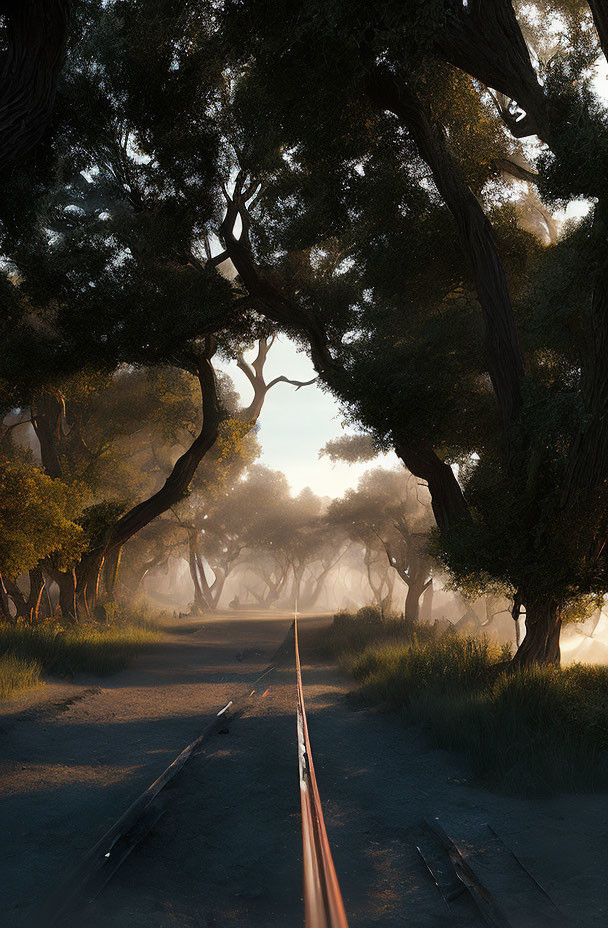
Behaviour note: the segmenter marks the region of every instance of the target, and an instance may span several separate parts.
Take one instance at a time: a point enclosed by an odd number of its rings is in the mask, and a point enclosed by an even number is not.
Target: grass
[[[355,679],[364,702],[402,712],[407,721],[424,725],[439,746],[465,754],[474,778],[491,787],[517,796],[545,796],[567,791],[596,791],[608,788],[608,668],[580,664],[565,668],[536,668],[514,673],[507,666],[508,651],[482,639],[459,636],[441,627],[420,626],[393,619],[383,620],[341,614],[325,634],[325,647],[339,658]]]
[[[148,645],[160,637],[152,619],[139,611],[125,613],[112,619],[112,623],[106,626],[87,624],[66,628],[52,621],[31,625],[0,624],[0,698],[6,698],[15,692],[38,684],[42,673],[64,677],[80,673],[107,675],[123,669]]]
[[[0,699],[5,699],[17,691],[39,685],[41,668],[37,661],[25,660],[9,653],[0,655]]]

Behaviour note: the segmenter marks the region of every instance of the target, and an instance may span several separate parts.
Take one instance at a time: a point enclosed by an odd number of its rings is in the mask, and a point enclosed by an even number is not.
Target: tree
[[[77,564],[66,570],[52,558],[46,558],[44,568],[59,585],[62,610],[66,616],[88,615],[96,602],[101,566],[118,553],[124,541],[180,500],[187,491],[199,461],[215,443],[224,414],[220,410],[214,373],[208,359],[215,345],[191,346],[186,360],[197,372],[203,410],[192,391],[193,378],[182,371],[157,371],[147,376],[133,370],[119,370],[114,377],[95,375],[81,376],[38,392],[31,401],[31,421],[42,465],[50,479],[80,484],[88,493],[88,504],[78,518],[87,541]],[[159,445],[164,441],[170,475],[163,481],[166,466]],[[144,501],[130,507],[128,499],[144,494]],[[116,572],[118,557],[111,564]],[[181,447],[175,460],[175,449]]]
[[[435,551],[463,589],[500,589],[522,599],[528,628],[515,662],[558,661],[561,615],[608,588],[605,493],[608,470],[606,261],[605,231],[607,119],[592,85],[592,66],[607,42],[602,4],[565,0],[513,5],[510,0],[454,0],[396,5],[294,3],[288,20],[275,0],[177,8],[170,0],[160,0],[151,19],[148,4],[115,2],[89,18],[65,77],[66,97],[79,100],[79,132],[67,119],[56,139],[58,169],[43,210],[7,230],[5,300],[11,308],[1,372],[13,390],[22,383],[25,356],[28,376],[64,373],[76,363],[158,362],[194,340],[229,331],[233,338],[279,327],[306,343],[321,378],[380,446],[393,446],[409,470],[428,485],[438,529]],[[578,199],[592,202],[588,217],[554,241],[548,209]],[[513,181],[529,185],[525,210],[514,203]],[[539,139],[536,154],[520,142],[531,134]],[[547,230],[543,247],[531,232],[540,224]],[[530,203],[540,221],[529,223]]]
[[[77,487],[72,487],[60,481],[52,479],[31,463],[24,454],[17,452],[12,458],[0,457],[0,518],[3,529],[0,538],[0,606],[4,620],[10,617],[7,595],[12,599],[18,615],[37,618],[44,585],[34,573],[28,597],[24,596],[17,584],[18,577],[24,572],[37,570],[42,559],[51,557],[69,571],[78,560],[86,542],[83,530],[77,521],[82,509],[82,496]]]
[[[3,46],[0,63],[0,171],[28,157],[41,140],[49,125],[53,112],[60,68],[63,60],[72,4],[69,0],[3,0],[1,6]]]
[[[333,567],[339,562],[347,546],[344,533],[329,525],[325,517],[325,502],[307,488],[293,498],[284,474],[254,464],[248,468],[246,475],[208,510],[202,546],[204,552],[218,548],[234,567],[247,574],[246,586],[259,605],[270,606],[283,599],[292,607],[297,603],[305,609],[315,604]],[[215,571],[215,562],[211,560],[211,565]]]
[[[280,383],[287,383],[299,389],[309,384],[280,375],[266,382],[264,368],[275,336],[258,338],[254,359],[249,364],[242,350],[238,355],[237,365],[247,378],[253,390],[251,402],[242,409],[233,401],[229,419],[223,424],[213,455],[207,457],[203,466],[199,471],[182,521],[188,534],[189,563],[194,589],[194,607],[197,612],[216,608],[226,580],[234,566],[245,543],[241,540],[243,533],[243,516],[236,511],[233,505],[235,485],[241,472],[258,452],[257,445],[247,439],[256,426],[268,392]],[[208,581],[203,560],[213,572],[213,581]]]
[[[382,602],[384,590],[376,585],[371,567],[379,556],[385,561],[385,571],[392,568],[407,587],[404,611],[406,617],[414,621],[419,619],[421,597],[432,584],[432,561],[427,552],[432,521],[429,504],[424,498],[426,492],[411,475],[404,472],[375,468],[362,475],[356,490],[349,490],[342,499],[333,501],[329,510],[329,520],[343,525],[352,537],[358,539],[365,547],[364,561],[376,602]]]
[[[561,614],[574,602],[605,591],[605,483],[608,472],[605,343],[605,175],[601,169],[608,136],[605,113],[591,86],[590,67],[606,40],[601,4],[592,4],[597,34],[590,29],[590,9],[580,2],[549,4],[561,31],[556,41],[542,3],[514,8],[510,0],[374,7],[335,4],[322,11],[304,0],[293,8],[288,31],[275,3],[263,1],[246,6],[227,4],[225,35],[234,38],[234,67],[243,69],[234,109],[247,129],[265,113],[266,137],[255,136],[243,152],[244,168],[254,174],[263,163],[272,188],[261,196],[273,219],[245,255],[225,237],[244,286],[275,320],[294,325],[303,317],[317,368],[359,421],[391,442],[413,474],[428,482],[440,532],[436,548],[458,583],[506,589],[525,603],[527,632],[515,663],[558,661]],[[534,182],[547,203],[593,197],[590,219],[543,253],[517,229],[507,195],[499,193],[506,169],[513,176]],[[383,364],[387,371],[378,382],[382,393],[390,381],[402,407],[412,408],[432,390],[435,374],[453,387],[438,408],[447,418],[420,421],[410,435],[383,397],[365,395]],[[378,288],[377,248],[366,251],[361,220],[376,218],[372,230],[396,269],[403,262],[412,291],[399,292],[388,278]],[[435,271],[434,296],[425,293],[409,255],[422,256],[421,242],[441,214],[446,228],[431,245],[428,269]],[[303,278],[290,283],[281,303],[267,288],[290,262],[285,253],[299,254]],[[336,299],[337,278],[352,271],[359,285],[349,301],[357,324]],[[542,143],[532,171],[523,167],[519,139],[536,134]],[[389,343],[394,357],[424,362],[411,376],[379,355],[377,345]],[[429,334],[419,309],[434,303],[435,320]],[[464,304],[460,313],[444,312],[460,286]],[[335,324],[355,336],[340,344],[331,337]],[[388,319],[401,320],[402,346],[392,335]],[[435,247],[448,232],[454,244],[439,255]],[[232,195],[246,212],[249,187]],[[459,483],[449,464],[455,454],[461,465]],[[449,323],[461,324],[456,343],[450,339]],[[566,307],[551,297],[566,286]],[[428,366],[430,347],[438,364]],[[273,270],[262,269],[261,253]],[[314,260],[301,260],[304,247]],[[449,325],[441,337],[442,315]],[[554,47],[548,58],[549,31]]]

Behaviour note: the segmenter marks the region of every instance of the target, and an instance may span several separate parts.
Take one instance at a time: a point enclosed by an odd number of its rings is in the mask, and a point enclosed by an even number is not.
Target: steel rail
[[[298,754],[302,824],[303,850],[303,880],[306,928],[348,928],[348,923],[326,831],[311,750],[303,692],[296,613],[294,621],[295,661],[296,666]]]

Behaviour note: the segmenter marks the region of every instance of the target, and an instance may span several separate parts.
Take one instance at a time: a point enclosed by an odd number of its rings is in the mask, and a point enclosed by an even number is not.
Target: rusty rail
[[[297,716],[298,750],[303,846],[303,879],[306,928],[349,928],[325,826],[311,751],[303,693],[296,614],[294,622],[295,657],[297,685]]]

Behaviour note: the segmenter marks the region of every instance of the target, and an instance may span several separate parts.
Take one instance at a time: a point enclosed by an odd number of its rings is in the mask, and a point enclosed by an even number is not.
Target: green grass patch
[[[363,701],[403,712],[407,721],[424,725],[440,747],[464,753],[475,778],[486,785],[517,796],[545,796],[567,791],[596,791],[608,788],[608,668],[580,664],[564,668],[536,668],[515,673],[506,667],[509,651],[482,639],[459,636],[441,626],[417,626],[394,620],[376,621],[373,635],[369,618],[339,615],[325,634],[325,645],[355,677]]]
[[[160,638],[160,633],[152,627],[118,623],[103,627],[96,625],[84,625],[65,629],[51,621],[37,626],[0,624],[0,659],[7,662],[7,669],[12,660],[37,668],[38,672],[66,677],[79,673],[106,675],[123,669],[147,646]]]
[[[14,654],[9,653],[0,655],[0,699],[6,699],[18,691],[39,685],[41,668],[38,662],[33,660],[28,660],[18,657]]]

